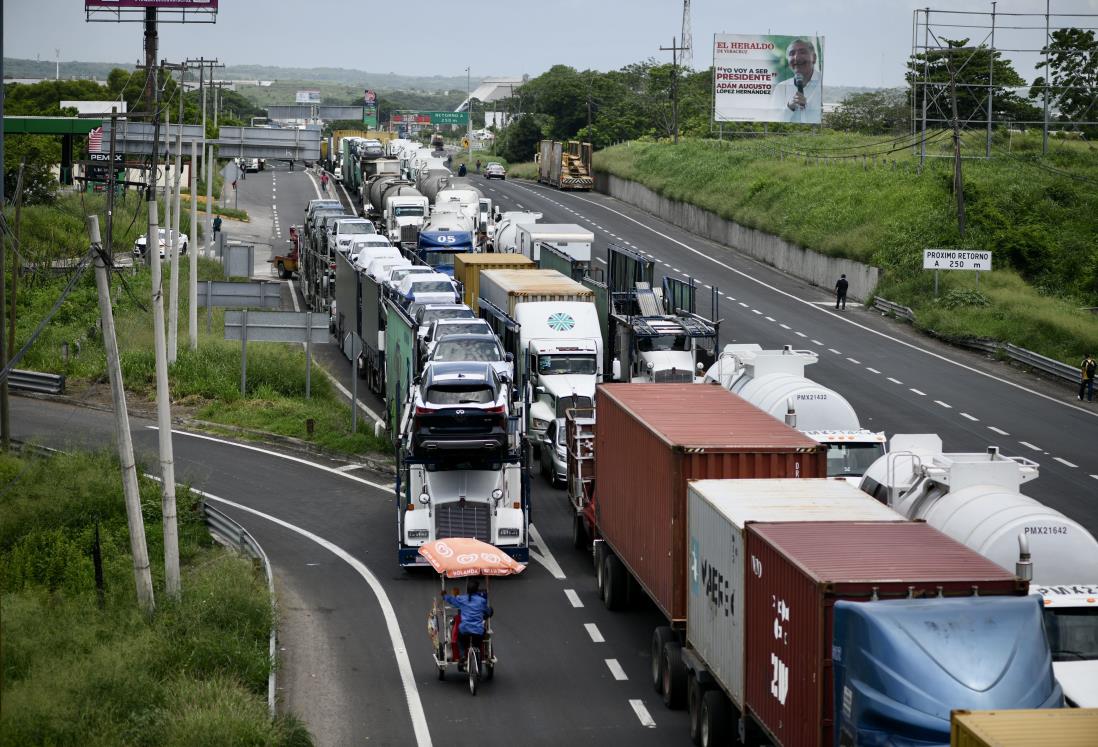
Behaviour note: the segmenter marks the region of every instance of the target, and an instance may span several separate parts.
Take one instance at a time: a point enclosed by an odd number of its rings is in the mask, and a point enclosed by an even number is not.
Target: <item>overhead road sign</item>
[[[219,147],[219,157],[230,157],[299,160],[318,160],[321,134],[318,129],[290,129],[250,127],[222,126],[219,130],[220,138],[208,142]],[[118,126],[116,149],[129,154],[147,153],[151,150],[154,132],[152,123],[121,121]],[[185,145],[194,142],[201,145],[203,132],[201,125],[184,125],[182,139]],[[159,153],[174,147],[177,129],[174,125],[169,133],[166,128],[160,127]],[[103,142],[109,142],[111,127],[110,121],[104,121]]]
[[[468,116],[467,112],[437,111],[407,111],[403,112],[397,112],[390,115],[390,121],[394,124],[443,125],[466,125]]]
[[[3,129],[5,135],[22,134],[63,135],[86,135],[97,128],[103,125],[103,120],[73,117],[4,116],[3,120],[4,124]]]
[[[992,252],[975,250],[933,249],[924,249],[923,269],[946,270],[990,271],[992,267]]]

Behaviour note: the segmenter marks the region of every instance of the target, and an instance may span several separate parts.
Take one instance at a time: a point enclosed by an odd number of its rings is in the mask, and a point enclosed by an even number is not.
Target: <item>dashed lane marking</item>
[[[574,589],[564,589],[564,593],[573,608],[583,608],[584,604]]]
[[[609,669],[615,680],[620,681],[626,681],[628,678],[620,664],[616,659],[606,659],[605,662]]]
[[[997,427],[993,426],[988,426],[988,429],[1002,436],[1009,436],[1009,433]]]
[[[786,330],[790,330],[792,328],[788,325],[783,323],[781,323],[778,325],[782,328]]]
[[[740,307],[749,308],[749,304],[743,302],[739,302]]]
[[[797,331],[796,330],[795,334],[800,337],[803,338],[807,338],[807,335],[804,333]]]
[[[584,627],[591,639],[595,643],[602,643],[606,641],[595,623],[585,623]]]
[[[1019,441],[1020,444],[1034,451],[1043,451],[1043,449],[1031,443],[1024,441]]]
[[[979,419],[967,413],[961,411],[960,415],[965,418],[971,421],[975,422],[979,422]]]
[[[841,352],[833,348],[828,348],[828,351],[831,352],[836,355],[841,355]]]
[[[846,360],[847,360],[853,364],[857,365],[861,365],[859,361],[853,358],[847,356]]]
[[[1054,460],[1070,468],[1076,468],[1079,466],[1060,457],[1053,457]]]
[[[757,315],[762,315],[762,312],[756,309],[751,309],[752,312]]]
[[[640,722],[642,726],[649,728],[655,728],[656,724],[641,699],[630,699],[629,703]]]
[[[814,344],[819,346],[823,346],[822,342],[815,339],[811,339],[810,341]]]
[[[596,257],[595,260],[604,264],[607,264],[606,260],[600,257]]]
[[[887,377],[887,380],[895,384],[899,385],[903,385],[903,382],[897,379],[891,377]]]
[[[773,317],[767,316],[763,317],[768,321],[772,322],[776,322],[776,321]]]
[[[940,406],[947,409],[952,409],[952,406],[945,402],[938,400],[933,401]]]
[[[882,373],[878,370],[874,368],[870,367],[866,367],[866,369],[870,372],[878,375]]]
[[[927,396],[926,393],[914,388],[909,388],[909,392],[910,391],[920,396]]]

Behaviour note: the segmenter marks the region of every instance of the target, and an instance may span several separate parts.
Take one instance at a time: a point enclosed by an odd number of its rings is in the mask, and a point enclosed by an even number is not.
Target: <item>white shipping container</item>
[[[845,481],[825,478],[811,479],[757,479],[696,480],[688,483],[689,590],[687,602],[687,643],[742,712],[744,701],[744,635],[745,525],[750,522],[861,521],[905,521],[902,516]]]
[[[493,304],[513,318],[515,313],[515,306],[519,303],[537,301],[594,302],[594,294],[590,289],[554,270],[541,269],[510,270],[506,269],[482,270],[480,278],[480,298]]]

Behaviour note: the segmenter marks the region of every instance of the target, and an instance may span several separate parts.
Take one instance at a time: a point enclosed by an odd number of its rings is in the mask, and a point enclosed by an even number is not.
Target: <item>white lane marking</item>
[[[880,375],[878,374],[882,373],[878,370],[874,368],[870,367],[866,367],[866,371],[867,370],[872,373]]]
[[[605,662],[609,669],[612,675],[616,681],[626,681],[628,678],[620,664],[616,659],[606,659]]]
[[[574,589],[564,589],[564,593],[573,608],[583,608],[584,606],[578,595]]]
[[[1098,474],[1091,474],[1090,477],[1096,480],[1098,480]]]
[[[887,377],[887,380],[893,383],[898,385],[902,385],[904,383],[903,382],[897,379],[891,377]]]
[[[749,305],[746,303],[742,302],[738,302],[740,306],[745,308],[749,308]]]
[[[713,287],[708,284],[704,284],[704,283],[702,284],[704,288],[709,289],[711,290],[712,288]]]
[[[926,393],[914,388],[909,388],[910,391],[920,396],[927,396]]]
[[[602,643],[606,641],[595,623],[585,623],[584,627],[594,643]]]
[[[349,464],[341,467],[336,468],[335,467],[336,471],[345,473],[353,470],[366,468],[367,465],[357,464]]]
[[[648,231],[682,247],[702,258],[726,269],[750,281],[801,304],[808,306],[837,320],[949,364],[1052,402],[1087,414],[1093,417],[1098,417],[1098,410],[1089,410],[1063,401],[1056,397],[1050,396],[967,365],[859,323],[841,314],[826,308],[819,308],[820,304],[829,305],[833,302],[811,302],[797,297],[745,272],[737,269],[705,253],[613,208],[591,199],[572,194],[569,197],[595,206],[616,214]],[[533,189],[521,187],[533,193]]]
[[[333,474],[343,478],[357,482],[387,493],[391,496],[394,486],[380,484],[343,472],[338,469],[317,463],[298,457],[256,446],[239,443],[207,435],[172,429],[173,434],[231,446],[294,462]],[[159,430],[157,425],[147,425],[146,428],[152,430]]]
[[[516,206],[521,209],[525,209],[523,205],[521,203],[517,203],[516,201]]]
[[[1019,441],[1020,444],[1034,451],[1043,451],[1043,449],[1031,443],[1024,441]]]
[[[952,409],[952,406],[945,402],[938,400],[933,401],[940,406],[947,409]]]
[[[422,747],[431,747],[432,741],[427,721],[395,610],[382,585],[374,574],[361,562],[339,546],[309,531],[278,518],[241,504],[200,491],[194,490],[206,499],[218,502],[257,516],[298,534],[325,548],[352,567],[366,582],[374,594],[383,614],[398,668],[415,734],[416,744]]]
[[[792,328],[788,325],[783,323],[781,323],[778,325],[782,328],[786,330],[790,330]]]
[[[1000,435],[1005,436],[1009,436],[1009,433],[997,427],[993,426],[988,426],[988,429]]]
[[[762,315],[762,312],[756,309],[751,309],[754,314],[758,315]]]
[[[815,339],[811,339],[810,341],[814,344],[815,344],[819,346],[823,346],[823,343]]]
[[[828,348],[828,351],[834,353],[832,354],[841,355],[843,354],[839,351],[833,348]]]
[[[768,321],[772,322],[776,322],[776,321],[773,317],[767,316],[763,317]]]
[[[649,728],[655,728],[656,724],[641,699],[630,699],[629,703],[640,722],[642,726]]]
[[[566,576],[552,554],[547,543],[542,538],[534,525],[532,523],[529,527],[530,538],[537,546],[539,550],[535,550],[532,543],[529,549],[530,555],[546,568],[546,569],[556,580],[565,580]]]
[[[678,268],[672,267],[671,269],[675,272],[681,272]]]
[[[1079,466],[1067,460],[1058,457],[1053,457],[1054,460],[1070,468],[1076,468]]]
[[[846,360],[847,360],[853,364],[857,365],[861,365],[860,361],[850,357],[847,357]]]
[[[606,260],[600,257],[596,257],[595,260],[604,264],[607,264]]]
[[[807,335],[804,333],[797,331],[796,330],[795,334],[802,338],[807,338]]]
[[[960,415],[965,418],[971,421],[975,422],[979,422],[979,419],[967,413],[961,411]]]

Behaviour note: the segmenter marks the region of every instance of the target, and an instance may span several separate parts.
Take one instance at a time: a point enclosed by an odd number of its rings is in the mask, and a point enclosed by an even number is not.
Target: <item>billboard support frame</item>
[[[146,10],[155,10],[157,22],[176,23],[216,23],[219,0],[84,0],[86,22],[144,22]]]

